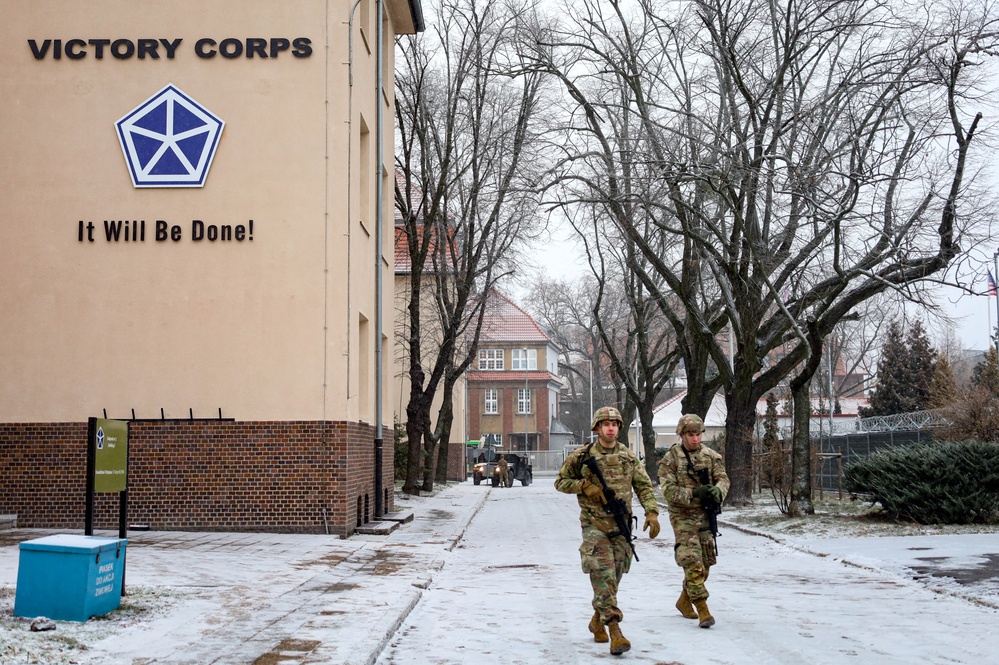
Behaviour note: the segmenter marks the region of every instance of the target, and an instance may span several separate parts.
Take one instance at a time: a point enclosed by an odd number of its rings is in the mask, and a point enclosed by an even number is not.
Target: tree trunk
[[[425,464],[424,465],[423,482],[421,490],[425,492],[432,492],[436,473],[439,450],[438,441],[429,427],[427,427],[424,437]]]
[[[792,454],[792,473],[790,499],[788,512],[789,516],[800,516],[814,514],[814,507],[811,500],[811,450],[810,427],[811,407],[810,384],[821,363],[824,337],[817,322],[812,319],[807,326],[806,335],[809,355],[799,374],[791,379],[790,385],[793,403]]]
[[[706,379],[709,356],[701,344],[692,344],[687,347],[691,352],[683,357],[687,387],[687,391],[681,402],[683,414],[694,413],[704,418],[710,406],[712,398],[718,387],[716,382],[710,382]]]
[[[645,469],[654,483],[658,484],[657,468],[658,464],[655,452],[657,436],[652,424],[653,416],[652,402],[647,401],[638,405],[637,409],[639,420],[641,424],[641,441],[643,448],[645,457],[644,461]]]
[[[752,503],[752,446],[756,415],[755,403],[752,399],[752,391],[748,386],[744,387],[737,386],[726,395],[727,414],[726,419],[725,457],[726,469],[730,479],[731,487],[725,503],[735,505],[747,505]]]
[[[449,441],[454,418],[453,399],[453,389],[456,382],[449,377],[444,380],[443,393],[443,402],[439,411],[435,435],[438,443],[438,460],[436,468],[436,482],[446,483],[447,479],[447,473],[449,458]],[[464,441],[460,445],[464,448]]]
[[[419,496],[420,489],[418,485],[422,466],[421,443],[423,438],[422,413],[422,391],[419,387],[420,384],[414,381],[411,385],[413,386],[406,409],[407,417],[406,427],[408,446],[408,461],[405,481],[402,488],[403,492]]]
[[[793,403],[792,460],[791,496],[788,514],[793,517],[814,514],[814,507],[811,500],[811,444],[809,427],[811,414],[810,387],[811,378],[802,378],[800,374],[791,383]]]

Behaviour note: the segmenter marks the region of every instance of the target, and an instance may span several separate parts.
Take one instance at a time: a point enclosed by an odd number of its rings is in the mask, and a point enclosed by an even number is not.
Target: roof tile
[[[517,305],[509,297],[494,289],[490,293],[488,306],[484,316],[482,332],[480,338],[480,342],[549,342],[550,338],[530,315]]]

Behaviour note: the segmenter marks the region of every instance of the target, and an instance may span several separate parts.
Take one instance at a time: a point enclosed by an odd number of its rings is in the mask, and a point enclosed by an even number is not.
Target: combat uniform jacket
[[[700,519],[704,514],[700,501],[693,496],[693,489],[700,485],[698,470],[707,468],[709,480],[721,490],[723,502],[730,488],[730,482],[725,470],[722,455],[702,444],[689,453],[692,469],[688,469],[688,464],[682,443],[676,443],[668,450],[659,463],[658,470],[662,491],[667,503],[670,515],[675,517]]]
[[[594,525],[606,534],[617,530],[613,517],[608,515],[603,505],[588,498],[582,491],[584,480],[600,486],[600,480],[584,465],[585,457],[592,455],[596,460],[609,488],[630,507],[634,490],[646,514],[659,514],[652,483],[637,455],[625,446],[617,442],[614,448],[606,451],[598,441],[582,447],[570,454],[561,468],[554,484],[558,491],[576,495],[580,510],[580,521],[583,528]]]

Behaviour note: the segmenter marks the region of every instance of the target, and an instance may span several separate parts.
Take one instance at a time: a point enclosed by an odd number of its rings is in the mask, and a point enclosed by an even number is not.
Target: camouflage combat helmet
[[[681,416],[678,422],[676,430],[677,435],[681,435],[688,430],[694,430],[701,433],[705,431],[704,425],[702,420],[697,414],[686,414]]]
[[[591,431],[596,431],[598,426],[602,421],[607,420],[617,421],[619,427],[623,426],[623,420],[619,411],[619,410],[613,407],[601,407],[594,412],[591,427]]]

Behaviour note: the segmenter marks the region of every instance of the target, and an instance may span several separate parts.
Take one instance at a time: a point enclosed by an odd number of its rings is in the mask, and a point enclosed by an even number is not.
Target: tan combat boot
[[[630,650],[631,644],[623,635],[620,629],[618,621],[612,621],[608,626],[610,637],[610,653],[614,655],[620,655]]]
[[[696,609],[699,621],[699,627],[704,628],[709,628],[715,624],[715,620],[710,613],[706,603],[706,599],[701,599],[692,602]]]
[[[684,588],[675,606],[686,619],[698,619],[698,615],[695,611],[688,596],[686,588]]]
[[[594,642],[601,643],[605,643],[609,641],[605,628],[601,621],[597,612],[595,612],[589,623],[588,628],[594,637]]]

